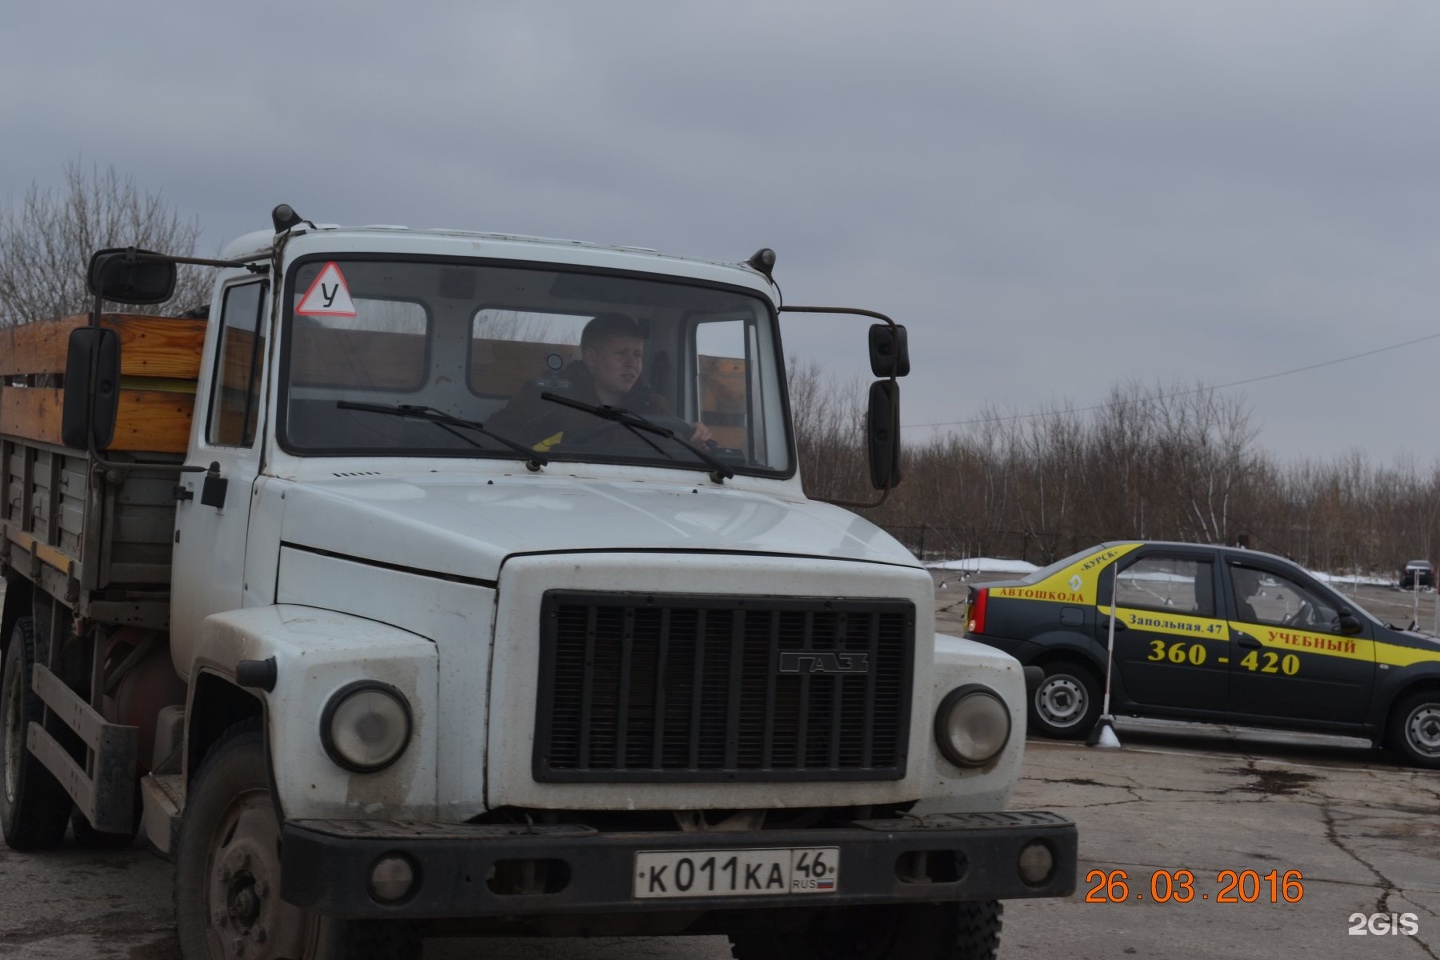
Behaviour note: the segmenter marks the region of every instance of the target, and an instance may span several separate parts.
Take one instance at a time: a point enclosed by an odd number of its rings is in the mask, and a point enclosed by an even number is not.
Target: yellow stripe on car
[[[1173,634],[1198,639],[1229,640],[1229,630],[1226,623],[1216,618],[1150,610],[1129,609],[1121,607],[1118,611],[1119,621],[1129,627],[1152,632]],[[1100,606],[1096,609],[1102,617],[1110,614],[1110,607]]]
[[[1374,661],[1376,644],[1370,640],[1352,636],[1324,634],[1281,627],[1244,623],[1231,623],[1233,629],[1243,631],[1256,639],[1266,648],[1304,653],[1312,653],[1364,661]]]
[[[1404,667],[1424,662],[1440,661],[1440,651],[1385,643],[1375,643],[1375,655],[1377,663],[1393,666]]]
[[[1098,576],[1108,565],[1143,545],[1137,542],[1116,545],[1099,550],[1034,584],[990,588],[990,595],[997,598],[1018,599],[1075,604],[1092,604],[1096,602]]]

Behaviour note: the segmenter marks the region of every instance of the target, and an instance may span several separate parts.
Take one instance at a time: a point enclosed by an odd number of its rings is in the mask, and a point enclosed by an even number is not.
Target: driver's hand
[[[690,438],[691,443],[707,443],[714,439],[708,428],[701,422],[697,422],[693,424],[694,430]]]

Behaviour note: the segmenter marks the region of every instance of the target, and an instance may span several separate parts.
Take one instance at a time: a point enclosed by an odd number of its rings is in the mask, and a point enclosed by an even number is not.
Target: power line
[[[1292,375],[1362,358],[1432,340],[1440,337],[1440,331],[1410,340],[1334,359],[1286,370],[1220,384],[1149,397],[1137,402],[1152,402],[1204,393]],[[905,424],[904,427],[915,428],[946,426],[959,426],[989,422],[1004,422],[1045,417],[1053,414],[1045,412],[1012,415],[1005,417],[976,417],[962,420],[912,424]],[[1115,405],[1112,401],[1067,411],[1071,413],[1081,413],[1105,409]]]

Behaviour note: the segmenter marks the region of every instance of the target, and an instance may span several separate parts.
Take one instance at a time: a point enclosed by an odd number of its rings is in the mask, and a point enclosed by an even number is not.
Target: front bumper
[[[823,907],[910,902],[1006,899],[1067,896],[1075,890],[1077,835],[1073,822],[1049,812],[996,812],[856,821],[848,827],[804,830],[603,833],[584,826],[442,824],[384,821],[290,821],[283,827],[283,899],[293,904],[337,917],[415,919],[610,913],[646,913],[744,908]],[[682,851],[703,857],[707,850],[839,847],[840,887],[835,893],[641,899],[634,897],[636,854],[646,851]],[[373,897],[368,879],[377,860],[398,854],[409,860],[415,879],[410,891],[391,903]],[[549,893],[496,893],[494,878],[526,862],[548,861]],[[1021,852],[1028,850],[1033,864],[1036,843],[1048,851],[1053,864],[1044,878],[1028,884],[1020,873]],[[915,863],[943,865],[930,873],[953,877],[939,881],[915,880]]]

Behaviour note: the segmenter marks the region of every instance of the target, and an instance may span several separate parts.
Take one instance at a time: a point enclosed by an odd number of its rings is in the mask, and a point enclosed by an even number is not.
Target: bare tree
[[[77,159],[65,165],[63,186],[57,190],[31,185],[20,204],[0,207],[0,326],[86,312],[93,301],[86,289],[86,269],[90,255],[100,248],[133,246],[179,256],[193,256],[200,229],[197,220],[182,220],[157,193],[141,193],[131,177],[118,173],[113,166],[85,168]],[[208,278],[196,268],[182,269],[175,298],[168,304],[138,312],[167,312],[189,309],[207,303]]]
[[[1138,381],[1113,386],[1105,403],[1091,418],[1092,429],[1086,464],[1088,504],[1091,511],[1090,526],[1107,539],[1122,535],[1119,531],[1130,531],[1125,535],[1148,537],[1145,504],[1148,496],[1152,503],[1157,497],[1151,481],[1153,467],[1147,455],[1154,445],[1155,419],[1150,413],[1151,392]]]
[[[1220,397],[1202,384],[1195,389],[1158,397],[1156,404],[1160,427],[1161,465],[1178,494],[1174,504],[1176,529],[1185,540],[1219,543],[1231,540],[1232,514],[1256,462],[1250,447],[1256,435],[1243,401],[1234,397]]]
[[[1255,447],[1258,431],[1244,397],[1223,396],[1203,383],[1147,386],[1133,381],[1113,386],[1106,403],[1091,412],[1060,403],[1023,416],[983,407],[967,429],[905,444],[904,484],[881,506],[863,514],[914,548],[929,555],[1012,557],[1044,562],[1108,539],[1134,538],[1215,543],[1244,542],[1259,550],[1284,555],[1316,570],[1390,576],[1408,559],[1433,558],[1440,539],[1440,462],[1426,472],[1409,456],[1388,467],[1371,467],[1359,450],[1283,464]],[[818,365],[791,357],[787,366],[806,491],[814,495],[857,498],[865,495],[863,417],[857,401],[862,384],[837,385]]]
[[[786,364],[803,483],[807,494],[814,497],[855,499],[870,496],[864,437],[865,414],[858,401],[863,387],[857,378],[847,385],[826,376],[815,361],[802,361],[792,355]]]

